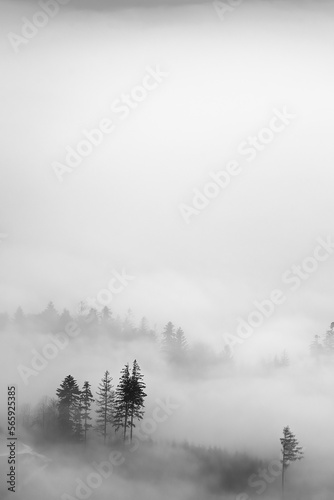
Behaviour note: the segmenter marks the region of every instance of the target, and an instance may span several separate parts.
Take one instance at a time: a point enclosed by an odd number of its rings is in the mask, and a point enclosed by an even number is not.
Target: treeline
[[[329,359],[332,360],[334,356],[334,322],[332,322],[329,328],[322,336],[318,335],[315,335],[313,340],[310,345],[310,351],[313,357],[319,360]]]
[[[72,375],[67,375],[63,380],[56,391],[56,398],[43,397],[32,416],[29,407],[22,408],[22,424],[26,429],[34,431],[44,440],[81,442],[86,443],[88,433],[92,430],[101,435],[105,444],[113,429],[117,433],[120,429],[123,441],[132,440],[133,430],[136,426],[136,422],[142,420],[144,416],[144,402],[147,395],[145,391],[146,387],[138,362],[134,360],[131,369],[127,362],[121,372],[118,384],[115,389],[112,383],[113,379],[108,370],[104,373],[94,398],[90,382],[85,380],[81,388]]]
[[[67,308],[60,314],[56,309],[53,303],[49,302],[45,310],[36,314],[25,314],[20,306],[12,317],[5,313],[0,314],[0,331],[15,331],[23,335],[39,333],[44,334],[66,332],[68,326],[71,325],[70,329],[80,332],[79,338],[84,338],[86,342],[95,342],[101,336],[115,343],[139,341],[144,343],[148,342],[156,347],[163,355],[166,360],[185,374],[198,374],[198,364],[202,366],[201,376],[207,374],[213,369],[233,366],[233,358],[231,349],[227,345],[218,354],[207,344],[203,342],[190,345],[182,328],[174,325],[170,320],[159,333],[156,327],[150,328],[148,321],[144,316],[136,325],[131,309],[127,312],[124,318],[117,316],[106,306],[99,311],[93,308],[89,308],[84,302],[80,303],[76,314],[71,315]]]

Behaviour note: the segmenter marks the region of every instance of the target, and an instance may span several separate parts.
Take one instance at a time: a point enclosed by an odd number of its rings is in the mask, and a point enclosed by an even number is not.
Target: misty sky
[[[253,301],[264,299],[276,288],[283,288],[281,275],[293,265],[312,255],[318,238],[333,235],[334,196],[332,192],[334,144],[332,138],[334,103],[332,97],[333,83],[334,8],[330,2],[282,2],[246,1],[220,19],[211,2],[148,2],[70,2],[16,54],[7,38],[9,32],[21,33],[22,17],[30,19],[39,8],[37,2],[1,0],[1,40],[2,90],[1,94],[2,178],[0,188],[0,232],[9,236],[0,243],[1,269],[0,294],[1,308],[12,312],[20,303],[26,311],[39,311],[52,299],[58,308],[72,307],[106,287],[113,269],[124,269],[135,278],[110,306],[117,314],[131,307],[138,318],[145,315],[160,326],[170,320],[182,326],[190,339],[211,338],[219,348],[222,332],[235,330],[237,318],[246,316],[254,308]],[[253,338],[254,346],[260,341],[291,347],[294,342],[306,349],[313,333],[322,332],[332,320],[334,254],[294,293],[287,293],[288,300]],[[94,129],[103,118],[115,118],[116,128],[61,184],[56,177],[51,163],[64,161],[66,146],[75,147],[83,138],[82,131]],[[209,172],[223,169],[231,160],[238,160],[243,171],[187,226],[180,213],[179,204],[191,204],[194,188],[202,189],[209,180]],[[276,109],[286,108],[297,117],[250,163],[238,153],[238,145],[267,125]],[[110,109],[112,103],[141,83],[149,68],[158,66],[169,75],[123,122]]]

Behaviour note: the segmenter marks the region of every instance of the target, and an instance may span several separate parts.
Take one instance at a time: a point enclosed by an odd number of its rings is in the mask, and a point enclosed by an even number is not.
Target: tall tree
[[[175,351],[177,356],[183,358],[186,354],[188,350],[188,345],[183,329],[179,327],[176,332],[174,341]]]
[[[282,499],[284,500],[284,490],[285,472],[289,465],[293,462],[297,460],[301,460],[303,457],[303,451],[301,446],[299,446],[299,443],[290,429],[287,425],[283,430],[283,436],[280,440],[282,447],[281,451],[282,453],[282,461],[281,459],[282,467]]]
[[[175,328],[172,322],[168,322],[165,327],[162,333],[162,351],[167,354],[171,356],[174,352],[175,342]]]
[[[40,314],[40,318],[41,318],[43,323],[51,330],[57,329],[59,321],[59,315],[55,308],[53,302],[49,302],[45,310]]]
[[[69,374],[62,382],[59,388],[57,389],[56,394],[58,398],[58,411],[59,427],[64,437],[72,436],[75,429],[75,416],[77,419],[77,414],[78,402],[80,398],[80,391],[76,380]]]
[[[85,381],[82,388],[81,393],[81,406],[83,425],[83,437],[85,444],[87,440],[87,431],[93,426],[89,423],[92,419],[90,415],[92,402],[94,402],[94,398],[91,391],[91,386],[88,381]]]
[[[108,430],[108,425],[113,423],[114,411],[114,406],[115,394],[113,390],[112,381],[108,369],[104,375],[98,387],[97,394],[98,398],[96,400],[97,408],[96,412],[98,416],[96,423],[96,429],[99,433],[103,435],[104,443],[106,443],[106,441]]]
[[[131,390],[132,383],[129,368],[129,364],[127,363],[121,372],[121,376],[115,392],[115,407],[114,420],[113,424],[116,431],[121,427],[123,428],[123,438],[125,442],[127,428],[131,427],[130,426],[130,420]]]
[[[134,360],[132,369],[131,378],[131,386],[130,407],[129,411],[130,417],[130,441],[132,441],[133,427],[135,427],[134,420],[142,420],[144,415],[144,399],[147,395],[143,390],[147,387],[143,381],[143,376],[141,373],[140,368],[136,360]]]

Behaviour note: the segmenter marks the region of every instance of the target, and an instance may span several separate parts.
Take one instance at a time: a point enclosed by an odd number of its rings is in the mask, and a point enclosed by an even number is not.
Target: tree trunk
[[[284,500],[284,482],[285,476],[284,478],[285,474],[285,465],[283,461],[282,468],[282,500]]]

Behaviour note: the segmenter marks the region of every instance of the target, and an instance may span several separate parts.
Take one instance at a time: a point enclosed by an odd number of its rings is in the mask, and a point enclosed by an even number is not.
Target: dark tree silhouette
[[[134,420],[142,420],[144,413],[144,400],[147,395],[143,390],[147,387],[143,381],[143,376],[140,371],[140,368],[136,360],[134,360],[132,369],[131,380],[131,400],[129,412],[130,416],[130,441],[132,441],[133,427],[135,427]]]
[[[289,465],[293,462],[297,460],[301,460],[303,457],[303,452],[302,447],[299,446],[299,443],[290,429],[287,425],[283,430],[283,438],[279,438],[282,446],[281,453],[282,451],[282,461],[281,459],[282,467],[282,499],[284,499],[284,490],[285,472]]]
[[[77,413],[78,403],[80,399],[80,391],[76,380],[69,374],[63,381],[58,389],[57,388],[56,394],[58,398],[58,413],[59,427],[62,434],[65,438],[73,435],[75,428],[75,418],[77,418]]]
[[[85,381],[82,388],[81,393],[81,408],[82,412],[83,430],[83,437],[85,444],[87,440],[87,431],[93,426],[89,423],[92,419],[90,415],[92,402],[95,402],[91,390],[91,386],[88,381]]]
[[[103,435],[104,443],[106,443],[107,433],[108,429],[108,425],[113,424],[114,408],[114,401],[115,397],[112,384],[112,377],[111,379],[108,369],[104,375],[98,387],[96,400],[97,408],[96,412],[98,416],[96,423],[96,429],[99,433]]]
[[[127,363],[121,372],[121,376],[118,385],[116,389],[115,398],[115,402],[114,425],[116,432],[121,426],[123,429],[123,438],[125,442],[127,428],[131,427],[130,426],[130,420],[131,390],[131,378],[129,368],[129,364]]]

